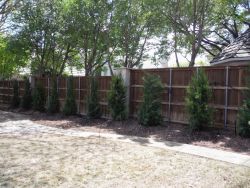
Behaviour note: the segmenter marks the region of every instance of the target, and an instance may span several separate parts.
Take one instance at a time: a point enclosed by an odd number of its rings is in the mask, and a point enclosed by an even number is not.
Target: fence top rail
[[[138,69],[134,68],[129,70],[136,71],[164,71],[172,69],[173,70],[196,70],[194,69],[201,68],[207,70],[222,70],[227,68],[228,67],[230,69],[241,69],[250,68],[250,63],[249,66],[245,65],[237,66],[209,66],[193,67],[177,67],[161,68],[148,68]]]
[[[65,79],[72,77],[73,78],[91,78],[91,76],[59,76],[57,77],[54,78],[60,78]],[[38,79],[44,79],[53,78],[55,77],[52,76],[32,76],[33,78]],[[97,79],[104,78],[110,78],[113,76],[96,76]]]

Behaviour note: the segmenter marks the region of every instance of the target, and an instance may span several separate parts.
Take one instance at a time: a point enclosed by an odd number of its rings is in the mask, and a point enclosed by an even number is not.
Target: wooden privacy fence
[[[13,81],[11,80],[4,80],[0,81],[0,104],[10,104],[12,96],[13,96]],[[19,93],[21,97],[23,96],[24,92],[24,81],[22,80],[18,80],[19,89]]]
[[[138,108],[142,102],[143,92],[143,78],[145,74],[152,74],[159,75],[164,86],[164,91],[162,95],[162,114],[165,120],[170,122],[188,124],[188,117],[185,108],[185,102],[186,90],[191,80],[191,77],[196,74],[199,68],[164,68],[162,69],[122,69],[121,72],[128,90],[127,92],[128,98],[129,114],[134,117],[137,116]],[[210,85],[212,89],[212,99],[209,104],[214,108],[214,123],[216,127],[224,127],[233,128],[236,120],[239,107],[241,106],[244,98],[243,91],[247,89],[246,86],[247,67],[243,66],[239,67],[206,67],[204,68],[209,80]],[[86,114],[86,105],[89,88],[87,77],[74,77],[74,86],[73,86],[79,114]],[[105,76],[101,77],[98,77],[99,95],[103,117],[110,118],[107,100],[108,91],[110,90],[111,80],[111,76]],[[9,103],[12,96],[12,81],[0,81],[0,103]],[[67,86],[66,78],[57,78],[58,91],[61,107],[63,107],[66,96]],[[47,98],[52,87],[52,82],[51,78],[39,78],[33,77],[32,87],[36,82],[40,81],[45,87]],[[20,90],[20,95],[22,96],[24,89],[24,82],[19,80]]]
[[[77,110],[78,114],[83,114],[85,115],[87,113],[86,108],[87,100],[89,89],[89,78],[85,77],[73,77],[73,87],[77,105]],[[100,102],[101,107],[102,117],[107,118],[109,118],[109,115],[107,98],[110,87],[111,77],[109,76],[103,76],[97,78],[98,83],[99,87],[98,90]],[[57,78],[57,86],[60,104],[61,109],[63,108],[67,93],[67,78],[63,77],[59,77],[61,78]],[[52,88],[52,79],[47,77],[41,78],[34,77],[33,79],[35,83],[40,82],[45,87],[46,95],[47,100]]]
[[[198,70],[198,68],[165,68],[162,69],[131,70],[130,81],[130,111],[131,115],[136,116],[139,106],[142,101],[143,93],[143,76],[146,74],[152,74],[159,75],[165,88],[162,97],[162,114],[167,121],[188,124],[188,118],[185,107],[185,102],[186,90],[191,80],[191,78]],[[207,74],[212,91],[212,99],[209,104],[215,109],[214,114],[214,122],[216,127],[221,127],[226,126],[230,128],[234,127],[237,118],[238,108],[242,105],[243,99],[243,92],[246,88],[246,83],[247,67],[205,67],[205,73]]]
[[[86,114],[86,107],[87,99],[89,88],[89,82],[87,77],[73,77],[73,85],[77,106],[77,110],[79,114]],[[102,116],[106,118],[107,118],[111,117],[109,115],[107,98],[108,92],[110,88],[111,77],[110,76],[107,76],[103,77],[99,77],[97,78],[99,87],[99,97],[101,106]],[[13,96],[13,80],[6,80],[4,81],[0,81],[0,104],[10,104],[12,96]],[[59,78],[57,78],[57,85],[60,104],[61,109],[63,108],[66,97],[67,89],[67,78],[63,77]],[[35,85],[35,84],[39,82],[42,84],[45,89],[46,97],[47,101],[49,95],[52,90],[52,78],[44,77],[32,77],[31,82],[33,89]],[[20,97],[22,97],[24,92],[24,81],[22,80],[23,81],[18,81],[19,85],[19,89]]]

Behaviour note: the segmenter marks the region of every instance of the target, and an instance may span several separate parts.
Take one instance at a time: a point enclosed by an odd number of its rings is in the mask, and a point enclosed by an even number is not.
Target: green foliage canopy
[[[0,78],[8,78],[10,77],[14,74],[18,73],[20,69],[21,68],[26,66],[28,57],[25,51],[20,50],[23,49],[23,44],[19,41],[9,37],[4,37],[4,36],[0,34]]]
[[[199,54],[206,54],[211,59],[226,46],[230,43],[250,26],[249,15],[250,9],[248,1],[242,0],[160,0],[62,0],[29,0],[23,1],[7,0],[11,8],[8,14],[9,19],[8,23],[9,29],[6,36],[11,36],[16,39],[22,44],[22,48],[16,47],[17,51],[9,53],[10,48],[6,51],[5,45],[0,45],[2,46],[0,55],[5,54],[1,63],[1,70],[6,69],[11,74],[17,70],[16,65],[20,66],[20,54],[27,54],[31,67],[32,73],[42,75],[62,75],[67,67],[84,68],[87,76],[93,75],[101,71],[106,65],[112,71],[112,67],[126,67],[131,68],[143,66],[143,61],[147,59],[151,56],[156,61],[160,58],[166,59],[174,52],[177,65],[181,65],[177,58],[182,54],[188,61],[190,66],[194,66],[196,59]],[[3,62],[14,62],[14,64],[2,63]],[[17,6],[11,6],[20,1]],[[153,56],[152,51],[158,51]]]
[[[61,75],[65,69],[66,66],[69,61],[74,62],[74,58],[76,55],[73,49],[75,42],[73,38],[72,33],[77,32],[72,30],[70,23],[68,21],[69,16],[65,10],[65,1],[49,0],[40,0],[34,1],[28,0],[24,1],[22,5],[17,12],[13,16],[14,27],[18,37],[26,44],[26,49],[29,53],[29,57],[31,62],[31,67],[32,73],[39,75]]]

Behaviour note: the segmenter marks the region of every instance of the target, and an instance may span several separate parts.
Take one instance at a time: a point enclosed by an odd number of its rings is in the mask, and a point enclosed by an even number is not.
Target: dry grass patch
[[[0,187],[74,187],[78,186],[83,187],[125,187],[164,187],[250,187],[250,168],[243,167],[221,162],[156,148],[142,146],[138,144],[134,144],[110,141],[102,138],[84,138],[60,136],[45,134],[39,135],[29,135],[14,137],[10,135],[1,135],[0,140]]]

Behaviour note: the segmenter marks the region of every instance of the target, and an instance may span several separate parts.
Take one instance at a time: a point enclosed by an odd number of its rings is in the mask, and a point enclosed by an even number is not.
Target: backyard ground
[[[191,134],[190,133],[186,125],[174,124],[170,124],[166,123],[162,126],[152,127],[145,127],[138,125],[137,121],[132,119],[122,122],[115,122],[103,119],[97,120],[89,120],[83,117],[79,117],[75,116],[69,117],[62,116],[61,114],[53,115],[49,115],[45,113],[39,113],[30,111],[25,113],[27,118],[37,123],[52,127],[60,128],[65,129],[71,129],[75,130],[116,134],[132,136],[146,137],[147,138],[151,137],[161,141],[172,141],[182,143],[208,147],[222,150],[229,151],[237,152],[243,154],[250,155],[250,139],[242,138],[235,134],[235,130],[211,129],[202,131]]]
[[[54,127],[41,125],[30,120],[31,116],[24,115],[0,111],[0,187],[75,187],[77,186],[84,187],[178,187],[250,187],[250,168],[199,157],[163,149],[145,146],[139,143],[128,143],[111,140],[99,137],[82,137],[74,134],[81,131],[79,127],[68,129],[59,129]],[[63,119],[64,123],[71,120]],[[54,120],[55,126],[58,122]],[[37,118],[35,122],[39,122]]]

